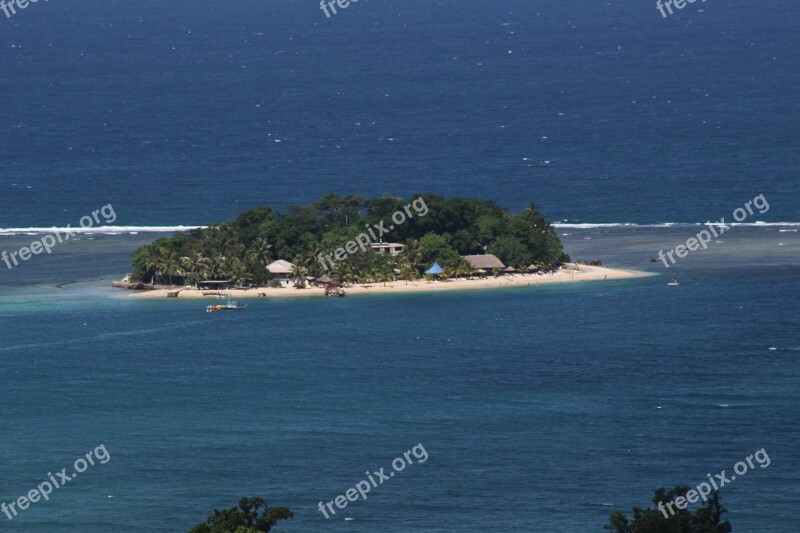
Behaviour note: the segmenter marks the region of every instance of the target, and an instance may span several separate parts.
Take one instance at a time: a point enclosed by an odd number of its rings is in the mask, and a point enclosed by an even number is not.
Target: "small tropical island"
[[[290,205],[282,213],[266,206],[243,211],[236,219],[159,239],[136,250],[132,256],[133,272],[114,287],[141,289],[136,295],[148,297],[257,297],[313,294],[333,296],[364,292],[438,290],[517,286],[554,282],[633,277],[640,273],[601,267],[598,260],[586,265],[571,261],[555,231],[534,202],[521,213],[512,213],[493,202],[462,198],[445,198],[432,194],[413,195],[409,200],[389,195],[373,198],[329,194],[309,205]]]

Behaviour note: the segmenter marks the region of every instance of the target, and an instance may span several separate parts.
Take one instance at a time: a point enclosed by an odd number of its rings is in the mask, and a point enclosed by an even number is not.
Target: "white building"
[[[285,260],[277,260],[267,265],[266,269],[273,275],[273,281],[278,281],[283,285],[289,287],[292,282],[292,274],[295,268],[295,265]]]
[[[399,243],[372,243],[370,245],[373,251],[380,254],[388,253],[392,256],[396,256],[402,253],[404,249],[404,245]]]

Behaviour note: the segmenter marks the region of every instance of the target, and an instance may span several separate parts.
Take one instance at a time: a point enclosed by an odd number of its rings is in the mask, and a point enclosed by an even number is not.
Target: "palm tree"
[[[295,264],[292,272],[293,280],[298,287],[304,287],[307,279],[307,270],[303,265],[297,264],[302,258],[298,257]]]
[[[173,251],[167,251],[163,258],[163,272],[168,278],[169,285],[173,285],[173,276],[181,276],[182,273],[179,260],[177,254]]]
[[[212,261],[208,258],[197,252],[196,257],[197,273],[199,278],[206,279],[212,274]]]
[[[337,279],[342,283],[351,283],[356,277],[353,271],[352,267],[348,261],[335,262],[332,270],[331,277]],[[362,278],[359,275],[359,281],[360,283]]]
[[[386,282],[392,280],[392,277],[389,272],[381,271],[377,273],[376,277],[376,281],[379,282],[383,282],[383,286],[386,287]]]
[[[385,287],[387,281],[391,281],[393,277],[392,266],[389,261],[382,261],[378,266],[376,270],[375,276],[375,280],[379,282],[383,282],[383,286]]]
[[[406,242],[405,248],[402,254],[402,258],[406,261],[410,268],[418,275],[422,261],[422,255],[419,241],[415,239],[411,239]]]
[[[369,282],[373,282],[377,280],[378,275],[378,271],[375,266],[370,265],[370,267],[366,269],[363,273],[366,278]]]
[[[196,262],[195,264],[194,258],[187,256],[181,256],[179,259],[180,266],[184,273],[192,276],[196,273],[197,267]]]
[[[524,209],[525,217],[531,224],[535,228],[544,233],[550,229],[550,224],[540,212],[538,206],[532,202]]]
[[[209,265],[208,272],[213,279],[227,279],[230,274],[227,262],[227,257],[222,255],[213,255],[209,260]]]
[[[156,242],[147,249],[147,255],[144,264],[145,268],[151,273],[151,284],[155,284],[160,279],[162,275],[167,274],[168,268],[171,274],[177,270],[177,257],[174,253]]]
[[[247,253],[247,258],[254,262],[255,264],[264,268],[271,263],[272,255],[271,251],[272,245],[263,237],[256,237]]]
[[[404,261],[401,265],[400,272],[400,278],[405,280],[407,285],[409,280],[413,280],[417,279],[418,274],[408,263]]]
[[[147,272],[151,274],[151,285],[155,285],[155,281],[159,268],[162,263],[161,256],[161,251],[159,247],[155,245],[151,245],[146,248],[146,254],[143,265]]]
[[[182,256],[179,260],[183,275],[195,285],[197,281],[199,272],[203,269],[205,259],[200,253],[196,253],[192,256]]]
[[[463,259],[461,261],[456,269],[456,275],[465,277],[475,275],[476,271],[469,262]]]
[[[238,257],[231,257],[226,260],[225,265],[228,275],[227,277],[236,283],[240,283],[249,279],[252,278],[252,274],[248,272],[243,262]]]
[[[313,242],[308,245],[305,252],[302,256],[302,263],[310,274],[316,277],[320,277],[320,269],[322,268],[317,257],[324,252],[321,246],[318,242]]]

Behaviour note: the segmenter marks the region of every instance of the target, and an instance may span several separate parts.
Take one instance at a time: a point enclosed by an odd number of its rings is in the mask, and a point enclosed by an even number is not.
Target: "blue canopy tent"
[[[444,270],[436,261],[433,266],[426,271],[425,272],[426,275],[436,275],[440,274],[444,272]]]

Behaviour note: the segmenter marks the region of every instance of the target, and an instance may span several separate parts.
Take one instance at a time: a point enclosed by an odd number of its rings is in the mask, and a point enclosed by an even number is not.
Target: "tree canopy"
[[[621,512],[616,512],[611,515],[604,529],[617,533],[728,533],[732,531],[729,521],[722,521],[722,515],[728,511],[720,504],[718,491],[712,491],[705,503],[693,513],[687,509],[680,509],[673,505],[674,513],[658,510],[659,503],[665,509],[664,504],[672,502],[679,497],[685,497],[691,488],[684,486],[679,486],[669,490],[661,488],[656,491],[652,501],[656,505],[656,509],[633,507],[631,521]]]
[[[316,276],[326,273],[341,281],[378,281],[384,275],[399,272],[407,279],[417,279],[435,260],[450,272],[469,274],[469,269],[461,255],[493,253],[506,264],[523,269],[532,263],[546,269],[569,260],[557,236],[536,205],[532,203],[521,213],[511,213],[493,202],[461,198],[446,198],[431,194],[412,195],[413,199],[422,198],[426,207],[425,213],[409,211],[409,202],[402,198],[387,195],[369,199],[357,195],[341,196],[329,194],[309,205],[290,205],[282,213],[263,206],[239,213],[235,220],[159,239],[138,249],[132,256],[133,270],[132,279],[152,283],[190,283],[212,279],[226,279],[263,284],[271,278],[265,267],[275,259],[283,259],[302,267],[306,274]],[[317,259],[320,253],[329,253],[382,221],[393,228],[381,239],[405,245],[405,251],[400,257],[389,257],[369,249],[352,255],[325,273]],[[411,214],[403,223],[392,223],[392,215],[403,210]]]
[[[259,497],[250,498],[242,497],[238,503],[238,507],[222,510],[214,510],[214,514],[209,517],[205,522],[198,524],[189,531],[189,533],[252,533],[269,532],[274,525],[280,520],[287,520],[293,518],[294,514],[287,507],[269,507],[266,501]]]

